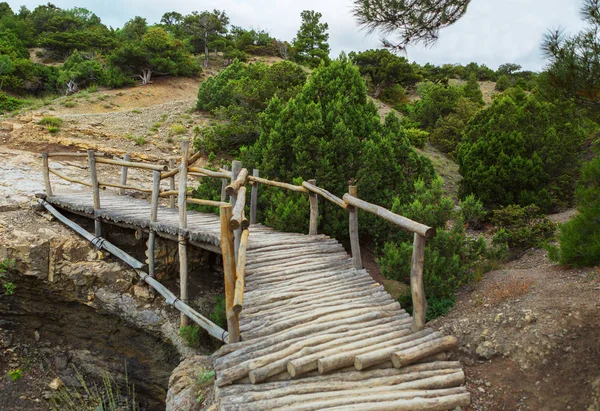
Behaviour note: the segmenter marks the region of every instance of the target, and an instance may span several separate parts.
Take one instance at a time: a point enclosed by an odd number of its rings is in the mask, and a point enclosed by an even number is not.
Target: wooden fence
[[[317,235],[319,196],[348,211],[349,217],[349,231],[354,268],[362,270],[359,236],[358,209],[372,213],[414,234],[411,274],[411,290],[413,305],[413,331],[423,330],[425,324],[427,305],[424,292],[423,277],[424,256],[426,240],[436,234],[434,229],[394,213],[384,208],[359,199],[356,186],[350,186],[348,192],[340,198],[326,190],[317,186],[315,180],[304,181],[301,186],[261,178],[257,169],[250,174],[239,161],[233,161],[231,170],[224,168],[215,171],[192,166],[200,157],[200,152],[189,156],[189,141],[182,141],[181,158],[177,167],[172,159],[168,166],[156,165],[130,161],[128,154],[121,160],[111,159],[102,154],[91,151],[84,153],[42,153],[43,168],[46,194],[49,198],[53,195],[50,178],[50,173],[71,182],[87,186],[92,188],[95,216],[95,236],[100,237],[102,233],[101,223],[97,212],[101,207],[100,190],[107,187],[118,188],[120,194],[125,194],[127,189],[151,194],[150,234],[147,246],[149,275],[153,278],[155,274],[154,247],[156,232],[152,227],[157,221],[159,198],[169,196],[169,206],[174,209],[176,197],[179,214],[179,234],[177,238],[179,255],[180,289],[179,299],[187,306],[188,301],[187,216],[187,204],[193,204],[220,207],[220,251],[223,259],[227,324],[228,334],[215,325],[207,327],[206,321],[196,322],[214,336],[221,331],[221,339],[229,343],[240,341],[239,315],[243,308],[246,256],[251,225],[256,223],[258,189],[261,184],[307,194],[310,205],[309,235]],[[57,157],[87,158],[90,172],[90,182],[74,179],[50,167],[48,159]],[[188,191],[188,176],[222,179],[221,201],[192,198]],[[137,168],[153,172],[152,189],[127,185],[128,168]],[[120,184],[98,180],[96,163],[121,166]],[[247,185],[251,186],[249,211],[250,219],[245,216]],[[161,181],[169,179],[169,190],[160,189]],[[181,326],[188,325],[188,315],[181,313]],[[175,179],[179,174],[179,182],[176,190]],[[225,202],[229,195],[230,202]]]

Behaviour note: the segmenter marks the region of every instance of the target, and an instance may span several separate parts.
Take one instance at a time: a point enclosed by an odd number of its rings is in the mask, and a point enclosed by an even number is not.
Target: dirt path
[[[598,268],[568,269],[549,263],[544,250],[535,250],[499,270],[487,274],[474,288],[459,295],[456,307],[445,317],[435,320],[431,324],[459,337],[460,347],[458,357],[465,365],[469,390],[472,395],[472,410],[599,410],[600,404],[600,272]]]

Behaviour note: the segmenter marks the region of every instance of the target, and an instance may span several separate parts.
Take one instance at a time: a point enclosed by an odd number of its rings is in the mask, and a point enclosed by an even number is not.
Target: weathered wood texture
[[[241,184],[231,196],[232,205],[221,206],[221,217],[185,210],[185,181],[187,153],[183,150],[179,190],[180,210],[159,206],[153,215],[153,204],[127,196],[102,195],[102,208],[95,210],[92,194],[63,194],[50,196],[47,201],[76,213],[100,218],[104,222],[151,230],[179,241],[181,255],[185,260],[186,246],[215,246],[223,255],[229,342],[215,354],[216,396],[219,410],[239,410],[396,409],[442,410],[468,405],[469,395],[464,386],[464,374],[459,363],[439,358],[456,347],[457,340],[424,327],[425,314],[422,278],[425,237],[416,233],[411,277],[416,319],[411,318],[357,262],[337,241],[314,232],[310,235],[278,232],[256,223],[240,235],[239,247],[234,243],[231,228],[233,210],[237,202],[239,225],[245,220],[243,207],[246,188]],[[330,196],[329,200],[337,203],[340,199],[306,182],[302,188],[312,196]],[[242,165],[234,165],[230,182],[235,182]],[[344,202],[350,212],[357,212],[358,206]],[[189,298],[182,288],[180,300]],[[351,187],[349,195],[356,200],[356,194]],[[259,182],[248,175],[247,180],[255,184]]]
[[[126,166],[122,166],[121,173],[120,183],[123,187],[127,185],[128,171],[128,167]],[[123,158],[124,161],[129,162],[130,160],[130,155],[126,153]],[[119,190],[119,194],[124,195],[125,193],[125,188],[120,188]]]
[[[52,196],[53,194],[51,186],[50,173],[49,162],[48,158],[48,154],[49,153],[46,152],[42,153],[42,160],[43,172],[45,188],[45,194],[48,196]]]
[[[344,194],[343,201],[349,205],[353,206],[372,213],[402,228],[414,233],[418,233],[426,238],[432,238],[435,234],[435,229],[409,219],[394,213],[380,206],[372,204],[357,198],[349,194]]]
[[[349,231],[351,243],[351,251],[354,263],[354,267],[357,269],[362,269],[362,264],[360,246],[359,236],[358,219],[358,209],[352,206],[348,208],[349,216]],[[349,186],[349,194],[352,196],[357,197],[357,186]]]
[[[310,192],[309,195],[310,210],[309,223],[309,235],[317,235],[318,225],[318,196],[315,192]],[[316,180],[312,179],[313,180],[309,180],[309,184],[316,185]]]
[[[232,214],[232,208],[230,204],[220,207],[220,237],[223,261],[223,265],[225,292],[226,316],[230,342],[234,343],[240,341],[240,336],[239,321],[237,313],[233,309],[234,304],[236,281],[236,261],[234,249],[234,241],[232,228],[230,222]]]
[[[257,203],[258,201],[258,183],[254,182],[252,185],[251,194],[250,217],[249,221],[250,225],[256,224]],[[253,173],[252,177],[259,177],[259,169],[253,169]]]
[[[418,331],[424,328],[426,320],[427,304],[425,293],[423,276],[425,253],[426,238],[415,232],[414,237],[412,259],[411,274],[410,278],[413,307],[413,331]]]

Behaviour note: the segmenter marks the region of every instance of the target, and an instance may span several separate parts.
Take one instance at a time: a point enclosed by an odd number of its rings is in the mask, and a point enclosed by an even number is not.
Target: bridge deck
[[[464,386],[464,374],[459,362],[445,360],[444,354],[430,355],[426,359],[416,358],[406,366],[396,369],[390,360],[394,352],[411,353],[443,337],[429,328],[414,334],[411,330],[411,318],[365,270],[354,269],[351,258],[337,241],[322,235],[314,236],[278,232],[260,225],[250,227],[250,240],[247,254],[246,287],[243,310],[240,315],[241,342],[225,345],[215,354],[216,396],[220,410],[314,410],[321,409],[354,410],[445,410],[469,403],[469,395]],[[126,196],[102,195],[100,217],[106,221],[149,228],[150,203]],[[196,241],[219,246],[219,220],[217,216],[190,211],[188,215],[189,236]],[[47,198],[49,202],[61,208],[94,216],[91,194],[65,194]],[[179,232],[177,210],[160,207],[155,229],[174,236]],[[364,370],[358,372],[354,365],[360,360],[369,361],[376,360]]]

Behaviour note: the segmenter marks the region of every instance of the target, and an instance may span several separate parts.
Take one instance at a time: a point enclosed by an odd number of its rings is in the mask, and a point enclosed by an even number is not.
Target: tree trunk
[[[74,82],[76,81],[71,80],[67,83],[66,87],[67,85],[66,95],[73,94],[77,92],[78,91],[78,87],[77,83]]]
[[[205,54],[205,58],[204,67],[207,68],[208,68],[209,64],[209,57],[208,38],[208,31],[205,31],[204,34],[204,42]]]
[[[141,75],[139,75],[142,81],[142,85],[147,85],[151,83],[152,70],[148,68],[144,68]]]

